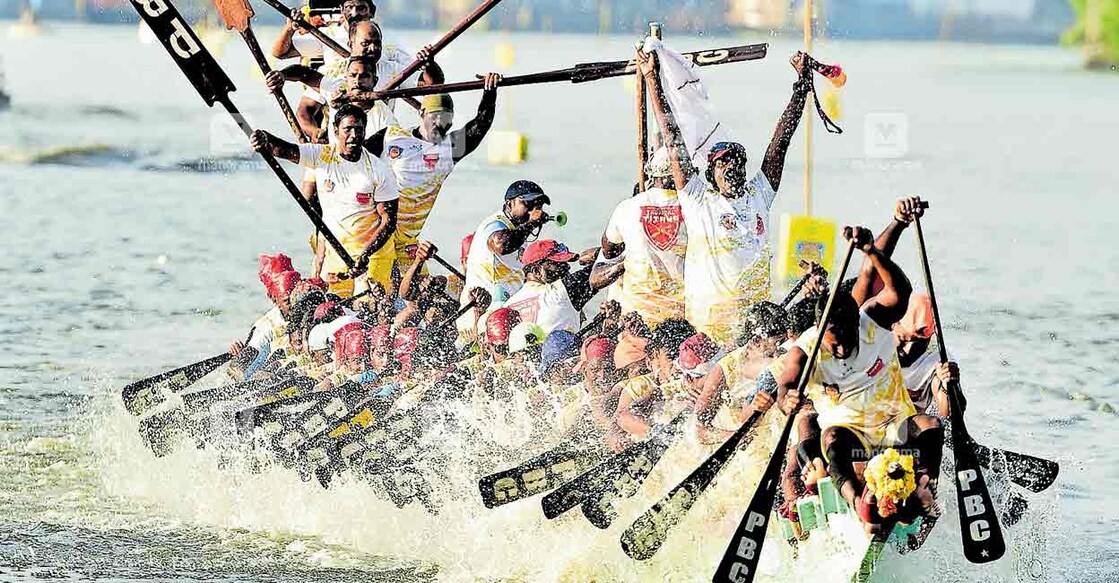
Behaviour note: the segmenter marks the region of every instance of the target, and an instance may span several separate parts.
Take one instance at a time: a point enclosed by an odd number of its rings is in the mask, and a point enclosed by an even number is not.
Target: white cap
[[[645,171],[648,178],[666,178],[672,176],[672,169],[671,160],[668,149],[664,145],[655,151],[645,166]]]
[[[529,322],[521,322],[514,327],[510,333],[508,345],[508,350],[510,354],[518,352],[525,349],[530,346],[538,345],[542,344],[545,338],[544,330],[538,324]]]
[[[342,327],[350,323],[359,322],[357,318],[351,315],[344,315],[329,322],[320,324],[311,329],[308,338],[308,342],[309,350],[314,351],[325,350],[330,348],[330,342],[333,338],[335,332]]]

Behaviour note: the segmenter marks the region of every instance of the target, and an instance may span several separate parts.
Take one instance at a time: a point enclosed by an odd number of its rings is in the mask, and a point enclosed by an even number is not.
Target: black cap
[[[538,199],[543,198],[545,204],[550,204],[550,200],[541,187],[537,183],[527,180],[518,180],[510,185],[507,189],[505,195],[505,201],[509,201],[516,198],[522,198],[526,203],[530,203]]]

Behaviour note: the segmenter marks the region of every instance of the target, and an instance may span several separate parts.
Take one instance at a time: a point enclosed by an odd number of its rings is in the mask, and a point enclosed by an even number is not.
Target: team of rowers
[[[921,516],[936,518],[935,496],[947,410],[946,384],[960,375],[956,364],[938,362],[929,297],[916,292],[891,256],[901,234],[923,211],[919,198],[899,199],[890,224],[876,237],[865,227],[848,227],[843,235],[866,255],[857,277],[840,283],[827,329],[817,330],[829,292],[826,271],[810,265],[802,300],[782,306],[770,301],[770,211],[781,182],[785,156],[812,87],[806,54],[791,58],[797,81],[758,170],[751,171],[744,146],[723,140],[690,157],[660,81],[664,46],[638,51],[638,68],[649,88],[661,142],[644,167],[647,180],[613,210],[598,247],[575,253],[558,241],[539,238],[551,200],[539,183],[520,179],[506,188],[501,206],[463,239],[459,260],[466,281],[428,273],[427,264],[439,251],[418,236],[455,164],[478,147],[492,123],[501,76],[489,73],[476,117],[453,131],[454,104],[447,94],[423,98],[417,128],[399,126],[391,103],[376,100],[376,91],[412,58],[384,41],[369,0],[345,0],[342,21],[322,29],[350,46],[350,59],[331,59],[319,41],[290,25],[273,49],[277,57],[328,57],[319,71],[296,65],[267,76],[270,87],[291,79],[307,85],[298,116],[311,142],[295,145],[258,130],[251,145],[306,168],[304,192],[318,204],[324,221],[358,263],[353,271],[317,236],[310,278],[298,273],[285,255],[262,256],[259,276],[274,307],[257,322],[248,341],[232,345],[234,375],[252,380],[295,370],[316,380],[320,392],[354,381],[374,392],[390,385],[414,392],[449,378],[470,379],[465,395],[527,403],[546,430],[561,433],[583,430],[606,449],[620,451],[683,412],[692,411],[701,439],[718,445],[757,409],[798,416],[783,480],[781,512],[795,516],[795,501],[828,475],[870,530]],[[803,406],[798,407],[798,379],[817,341],[823,342]],[[440,83],[443,74],[431,60],[413,84]],[[600,291],[605,296],[596,316],[588,319],[584,309]],[[889,465],[867,463],[888,454]]]

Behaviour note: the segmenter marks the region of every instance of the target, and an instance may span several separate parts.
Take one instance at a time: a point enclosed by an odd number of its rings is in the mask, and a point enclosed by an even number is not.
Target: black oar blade
[[[566,446],[561,446],[514,468],[483,477],[478,484],[480,494],[484,505],[488,508],[494,508],[548,491],[570,480],[599,460],[596,452],[585,450],[573,450]]]
[[[775,450],[758,485],[750,504],[739,525],[712,579],[716,583],[730,582],[737,583],[748,583],[753,581],[757,571],[776,494],[795,416],[789,416]]]
[[[748,420],[722,445],[698,467],[658,502],[649,509],[624,531],[620,540],[623,551],[634,560],[645,560],[652,557],[663,544],[672,528],[678,524],[734,454],[747,435],[764,413],[755,411]]]
[[[974,444],[974,451],[980,463],[985,467],[991,467],[994,458],[1001,458],[1005,459],[1007,474],[1011,481],[1018,485],[1036,493],[1046,490],[1054,483],[1059,473],[1059,464],[1051,460],[1014,452],[992,448],[978,444]]]
[[[956,398],[959,388],[955,383],[950,383],[949,388],[951,427],[955,461],[955,482],[964,556],[972,563],[987,563],[1001,558],[1005,552],[1006,547],[997,512],[990,495],[975,449],[975,444],[968,433]]]
[[[581,474],[547,494],[541,501],[542,510],[546,518],[550,520],[555,518],[581,504],[594,492],[601,490],[605,484],[611,482],[630,462],[637,454],[640,444],[636,444]]]
[[[232,358],[229,353],[222,353],[192,364],[175,369],[132,383],[122,389],[121,394],[126,410],[133,415],[140,415],[163,402],[166,398],[163,394],[164,390],[178,392],[191,385],[210,373]]]

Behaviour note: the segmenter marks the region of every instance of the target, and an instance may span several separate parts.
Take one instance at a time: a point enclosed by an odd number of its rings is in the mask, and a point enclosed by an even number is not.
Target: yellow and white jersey
[[[377,203],[398,199],[398,189],[391,171],[381,160],[370,155],[362,148],[358,161],[353,162],[343,159],[335,147],[312,144],[300,144],[300,165],[315,170],[318,195],[322,208],[324,222],[355,261],[372,241],[375,229],[379,226],[381,219],[376,210]],[[331,248],[327,247],[323,270],[328,273],[338,273],[346,271],[346,265]]]
[[[619,203],[612,214],[604,235],[610,243],[624,243],[624,270],[617,298],[624,314],[635,310],[651,327],[669,318],[684,317],[684,258],[689,236],[684,224],[682,210],[675,190],[652,188]]]
[[[737,198],[728,198],[711,189],[698,176],[693,178],[679,198],[688,235],[685,269],[688,275],[687,298],[687,319],[722,345],[733,340],[748,306],[769,299],[771,249],[769,243],[769,214],[776,194],[765,175],[760,170],[746,185],[744,194]]]
[[[346,76],[348,60],[340,60],[320,67],[319,71],[323,76],[318,90],[306,86],[302,95],[326,106],[330,98],[340,91],[350,89]],[[396,99],[385,101],[378,101],[374,107],[367,111],[366,137],[367,137],[387,127],[398,123],[395,117],[395,107]],[[381,89],[409,64],[383,58],[376,64],[377,79],[375,90]],[[399,88],[411,88],[417,85],[421,73],[417,73],[405,80]],[[331,125],[328,129],[328,135],[332,135],[333,111],[331,107],[329,120]]]
[[[836,359],[826,349],[821,348],[807,393],[819,414],[819,422],[822,429],[833,426],[842,426],[853,430],[864,438],[869,446],[892,445],[902,423],[916,412],[904,385],[902,371],[897,357],[895,339],[891,332],[876,323],[861,309],[858,351],[848,359]],[[802,333],[796,342],[797,346],[810,356],[816,340],[817,331],[815,326]]]
[[[398,244],[415,244],[434,205],[443,184],[455,167],[450,137],[437,144],[418,138],[409,130],[393,124],[386,129],[384,147],[381,158],[392,170],[400,190],[396,235]]]
[[[487,243],[490,235],[497,232],[514,228],[512,221],[502,212],[497,212],[484,219],[474,231],[474,236],[466,261],[466,281],[460,304],[465,305],[469,300],[469,290],[475,287],[481,287],[491,293],[493,305],[501,305],[520,289],[524,285],[523,265],[520,259],[521,249],[517,249],[508,254],[498,255],[491,251]]]
[[[343,62],[347,60],[332,49],[327,47],[317,38],[311,34],[296,30],[292,37],[292,45],[303,58],[311,58],[322,57],[325,65],[329,66],[337,62]],[[395,61],[405,66],[414,60],[414,55],[408,51],[399,43],[387,37],[383,39],[381,60]],[[320,31],[343,47],[349,47],[348,27],[341,23],[320,27]]]

